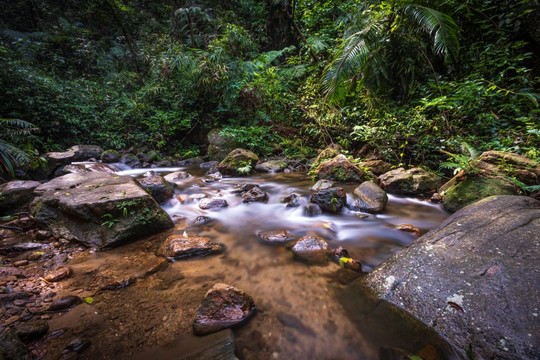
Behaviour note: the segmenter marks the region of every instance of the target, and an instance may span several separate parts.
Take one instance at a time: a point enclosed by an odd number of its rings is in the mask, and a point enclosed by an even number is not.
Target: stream
[[[177,359],[186,355],[181,348],[174,348],[174,343],[192,333],[191,326],[200,302],[209,288],[220,282],[240,288],[252,296],[258,311],[246,324],[233,328],[237,347],[243,359],[402,359],[404,354],[435,353],[430,359],[452,359],[457,357],[449,345],[433,330],[397,308],[377,299],[372,292],[362,286],[360,274],[331,262],[324,265],[310,265],[295,259],[288,248],[264,244],[256,237],[259,232],[267,230],[285,230],[297,238],[310,233],[323,237],[333,250],[342,245],[352,257],[361,260],[364,271],[370,271],[387,258],[412,242],[417,235],[394,229],[398,224],[413,224],[424,233],[444,220],[449,215],[439,205],[417,199],[389,195],[389,201],[383,214],[371,215],[345,209],[338,215],[305,216],[303,206],[288,208],[281,200],[292,193],[300,194],[302,205],[307,204],[313,181],[304,173],[258,174],[252,177],[228,178],[206,183],[205,169],[185,168],[192,176],[176,187],[174,197],[162,205],[175,223],[175,229],[104,252],[85,251],[70,261],[77,275],[63,286],[84,295],[85,286],[99,275],[128,273],[155,255],[156,248],[170,234],[189,232],[208,237],[226,246],[223,254],[168,263],[167,267],[120,290],[94,294],[95,302],[92,306],[78,306],[68,313],[51,319],[51,331],[62,329],[73,322],[81,323],[79,333],[93,343],[90,351],[81,352],[79,359],[130,359],[134,358]],[[244,183],[258,184],[269,196],[269,202],[244,204],[241,197],[233,192],[234,187]],[[222,209],[203,210],[198,207],[198,200],[204,196],[224,198],[230,206]],[[202,226],[192,225],[197,216],[208,216],[214,221]],[[122,172],[139,176],[149,169]],[[358,184],[343,185],[349,195]],[[177,169],[151,169],[164,174]]]

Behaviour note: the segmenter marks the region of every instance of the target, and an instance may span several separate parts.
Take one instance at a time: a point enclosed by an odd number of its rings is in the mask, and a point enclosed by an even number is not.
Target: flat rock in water
[[[178,171],[165,175],[164,178],[165,180],[176,185],[180,185],[187,181],[185,180],[191,177],[187,172],[179,171]]]
[[[255,170],[262,172],[274,173],[282,171],[286,168],[287,168],[288,164],[286,161],[280,160],[270,160],[256,165]]]
[[[465,352],[468,347],[474,359],[537,359],[540,352],[540,322],[538,318],[540,291],[540,202],[524,196],[492,196],[461,209],[435,228],[387,260],[367,276],[366,284],[375,290],[383,299],[407,310],[453,343],[463,358],[468,358]]]
[[[78,304],[82,303],[82,299],[80,297],[73,295],[69,295],[56,300],[47,308],[47,311],[58,311],[67,309]]]
[[[168,215],[157,203],[131,176],[121,176],[99,172],[92,172],[88,174],[69,174],[52,180],[39,186],[34,190],[37,196],[30,205],[30,209],[37,223],[51,232],[55,238],[79,242],[87,246],[104,247],[116,245],[124,241],[137,239],[147,235],[151,235],[174,226],[172,221]]]
[[[210,199],[204,198],[199,201],[198,205],[201,209],[205,210],[210,209],[217,209],[227,207],[228,205],[227,201],[223,199]]]
[[[412,233],[418,236],[422,236],[422,232],[415,226],[411,224],[401,224],[394,227],[396,228],[396,229],[401,231],[408,232]]]
[[[160,203],[172,197],[174,193],[172,184],[165,179],[159,175],[152,175],[150,176],[146,176],[138,180],[139,183],[146,191],[150,193],[155,200]]]
[[[324,179],[317,181],[310,189],[314,191],[318,191],[330,188],[334,186],[334,182],[330,180],[327,180]]]
[[[170,235],[163,243],[158,250],[158,255],[163,256],[170,260],[178,260],[187,258],[205,256],[220,253],[224,250],[223,244],[212,242],[212,240],[206,237],[198,236],[191,237],[180,235]]]
[[[192,225],[197,226],[203,226],[212,223],[214,220],[212,218],[205,216],[198,216],[193,220]]]
[[[372,181],[366,181],[359,186],[354,190],[354,194],[358,197],[355,202],[355,207],[360,210],[371,213],[379,213],[383,211],[385,207],[388,200],[388,197],[385,191]]]
[[[288,243],[291,239],[289,234],[288,234],[286,230],[271,230],[267,231],[263,231],[258,233],[258,237],[266,243],[272,244],[281,245]]]
[[[297,257],[310,263],[325,263],[327,260],[327,256],[329,253],[329,247],[326,241],[318,236],[312,235],[305,235],[298,240],[291,250]]]
[[[249,319],[255,312],[256,308],[252,297],[247,294],[243,291],[232,286],[220,283],[213,286],[206,294],[198,310],[196,318],[193,324],[194,332],[198,335],[203,335],[213,333],[235,325],[243,323]]]

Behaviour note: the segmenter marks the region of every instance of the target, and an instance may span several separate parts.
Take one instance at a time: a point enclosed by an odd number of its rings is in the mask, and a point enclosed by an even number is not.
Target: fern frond
[[[459,28],[452,18],[448,15],[430,8],[418,5],[409,4],[404,6],[404,11],[427,33],[433,37],[434,53],[444,55],[449,55],[454,59],[456,59],[459,51],[459,39],[458,41]]]

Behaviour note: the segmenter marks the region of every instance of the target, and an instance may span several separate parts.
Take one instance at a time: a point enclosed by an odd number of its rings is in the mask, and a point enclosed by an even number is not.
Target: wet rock
[[[342,188],[335,187],[322,190],[310,196],[310,202],[317,204],[325,212],[335,214],[339,213],[346,204],[347,199],[345,191]]]
[[[393,165],[389,163],[382,160],[366,160],[361,162],[360,166],[366,169],[370,172],[377,176],[381,175],[391,170]]]
[[[3,304],[12,302],[19,299],[28,299],[30,296],[30,294],[26,292],[11,292],[13,293],[1,294],[0,295],[0,304]]]
[[[186,181],[186,179],[190,178],[190,174],[186,172],[181,171],[178,171],[171,173],[164,176],[164,178],[167,182],[172,183],[178,186],[183,185]]]
[[[322,214],[322,210],[320,206],[316,204],[308,204],[304,206],[303,211],[304,216],[310,217],[314,217]]]
[[[67,309],[79,304],[82,303],[82,299],[80,297],[73,295],[69,295],[56,300],[47,308],[47,311],[59,311]]]
[[[202,163],[198,166],[201,168],[209,168],[217,167],[219,165],[219,161],[210,161]]]
[[[205,216],[197,216],[199,217],[195,218],[192,224],[192,225],[197,226],[203,226],[209,224],[214,221],[212,218]]]
[[[420,230],[415,226],[411,224],[402,224],[395,226],[396,229],[402,231],[413,233],[417,235],[417,236],[421,236],[422,234]]]
[[[201,209],[205,210],[210,209],[217,209],[227,207],[228,205],[227,201],[223,199],[218,199],[214,198],[212,199],[204,198],[199,201],[198,205]]]
[[[237,360],[234,335],[230,329],[226,329],[215,333],[204,336],[196,336],[192,334],[188,334],[181,337],[168,344],[164,347],[156,347],[135,356],[134,360],[162,359],[175,360],[185,359],[196,360]]]
[[[44,279],[49,282],[57,282],[67,278],[71,276],[73,272],[71,268],[72,267],[64,266],[60,266],[45,276]]]
[[[291,194],[282,199],[281,203],[286,203],[286,207],[299,207],[301,204],[301,198],[299,194],[294,193],[292,194]]]
[[[110,149],[111,150],[107,150],[102,153],[100,158],[102,162],[107,163],[112,163],[119,162],[121,157],[121,155],[118,151]]]
[[[517,191],[516,187],[508,181],[502,178],[480,177],[469,177],[465,179],[461,178],[456,178],[451,180],[446,184],[441,187],[440,192],[442,199],[443,206],[449,211],[454,212],[464,207],[484,198],[495,195],[516,195]]]
[[[106,279],[111,281],[102,283],[99,285],[99,289],[103,291],[104,290],[108,290],[115,291],[123,289],[130,285],[134,284],[137,280],[137,276],[128,276],[118,279]]]
[[[286,161],[280,160],[271,160],[258,164],[257,164],[254,169],[260,172],[274,173],[282,171],[286,168],[287,168],[288,164]]]
[[[75,161],[77,161],[74,152],[71,152],[49,152],[43,155],[47,163],[45,171],[49,177],[59,168],[70,164]]]
[[[144,177],[138,180],[139,184],[148,192],[150,193],[155,200],[159,203],[161,203],[168,199],[172,197],[174,193],[173,191],[173,187],[167,180],[162,177],[158,175],[153,175]]]
[[[177,161],[177,166],[189,166],[198,165],[204,162],[205,161],[198,157],[193,157],[195,158],[190,158],[182,160],[178,162]]]
[[[313,329],[304,324],[301,320],[292,314],[286,313],[282,311],[279,311],[276,317],[280,323],[286,327],[292,328],[296,330],[303,335],[307,335],[312,337],[316,337],[316,334]]]
[[[64,353],[68,352],[72,352],[79,353],[83,351],[88,348],[91,344],[90,341],[84,339],[78,338],[76,338],[71,341],[66,347],[64,351]]]
[[[255,312],[256,308],[253,299],[243,291],[232,286],[224,284],[216,284],[207,292],[198,310],[196,318],[193,324],[194,332],[198,335],[203,335],[216,332],[223,329],[246,322]]]
[[[330,180],[324,180],[324,179],[316,182],[310,189],[310,190],[317,191],[324,190],[330,188],[334,186],[334,182]]]
[[[192,257],[199,257],[221,253],[225,249],[222,244],[213,242],[212,240],[206,237],[198,236],[191,237],[180,235],[170,235],[163,243],[158,250],[158,255],[163,256],[170,260],[179,260]]]
[[[142,165],[139,159],[136,155],[128,153],[123,156],[122,157],[120,160],[122,163],[132,168],[140,168],[143,166]]]
[[[32,358],[27,348],[17,335],[12,331],[3,330],[0,334],[0,359],[5,360],[31,360]]]
[[[354,194],[358,197],[355,202],[354,207],[359,210],[371,213],[379,213],[383,211],[388,199],[386,192],[378,186],[378,185],[371,181],[366,181],[359,186],[354,190]]]
[[[257,234],[259,238],[260,239],[267,243],[271,244],[282,245],[287,243],[292,239],[286,230],[270,230],[268,231],[264,231],[260,232]]]
[[[26,242],[24,243],[17,243],[11,244],[7,243],[1,246],[0,247],[0,253],[5,254],[15,252],[20,252],[32,250],[42,249],[48,246],[45,244],[30,242]]]
[[[25,341],[29,341],[38,339],[45,335],[48,331],[49,327],[48,323],[44,320],[36,320],[38,321],[33,321],[19,324],[15,330],[16,335],[20,338]]]
[[[207,156],[211,159],[220,161],[225,158],[228,154],[240,145],[236,138],[229,133],[223,132],[219,129],[212,129],[208,134],[208,142],[209,144],[207,152]]]
[[[222,177],[222,175],[217,166],[215,166],[215,167],[208,168],[210,169],[206,172],[206,176],[208,176],[215,179],[221,179]]]
[[[237,148],[228,154],[226,158],[219,164],[219,169],[222,174],[235,176],[244,175],[250,174],[253,170],[259,159],[257,155],[250,151],[245,149]]]
[[[17,208],[28,205],[34,198],[34,189],[40,185],[40,183],[36,181],[12,181],[1,186],[0,193],[2,199],[0,202],[0,214],[14,213]]]
[[[260,187],[256,186],[257,187],[254,187],[250,190],[242,194],[242,202],[244,203],[263,202],[267,202],[269,198],[267,193],[263,191]]]
[[[74,145],[66,151],[74,153],[74,161],[85,161],[91,159],[96,159],[100,158],[101,154],[103,153],[103,149],[101,147],[94,145]]]
[[[427,324],[433,324],[435,330],[453,343],[463,358],[468,358],[464,350],[470,348],[474,359],[536,359],[540,349],[540,337],[532,335],[540,333],[540,323],[538,319],[538,303],[532,299],[540,299],[540,264],[537,260],[540,256],[540,244],[537,237],[540,232],[540,201],[524,196],[492,196],[461,209],[435,228],[387,260],[367,276],[366,284],[372,288],[384,299],[405,309]]]
[[[13,263],[13,266],[16,267],[26,266],[29,262],[29,261],[25,259],[26,260],[20,260]]]
[[[306,235],[300,238],[299,238],[295,245],[291,249],[294,254],[301,259],[306,261],[309,263],[325,263],[327,260],[327,256],[329,253],[329,247],[325,240],[315,235]]]
[[[321,163],[316,169],[314,173],[320,179],[324,179],[342,182],[361,182],[365,180],[369,180],[367,173],[355,165],[344,155],[340,154],[330,160]]]
[[[85,174],[91,172],[83,166],[73,165],[69,164],[69,165],[62,166],[55,170],[53,176],[54,178],[66,175],[72,173]]]
[[[173,226],[172,221],[168,215],[147,192],[143,190],[131,176],[120,176],[104,173],[93,172],[86,175],[76,174],[69,174],[41,185],[34,190],[37,196],[31,204],[30,209],[36,222],[52,233],[55,238],[76,241],[88,246],[103,247],[115,245],[123,241],[137,239],[144,236],[153,234]]]
[[[46,240],[50,238],[52,236],[51,232],[50,232],[46,230],[38,230],[35,234],[34,236],[35,240],[40,241]]]
[[[236,186],[235,187],[232,191],[232,193],[239,194],[243,194],[256,187],[258,187],[258,185],[256,184],[244,183],[246,184],[240,184]]]
[[[398,168],[383,174],[378,178],[382,186],[386,191],[390,193],[412,195],[432,194],[436,191],[442,179],[436,174],[420,168],[414,168],[407,170],[402,168]]]

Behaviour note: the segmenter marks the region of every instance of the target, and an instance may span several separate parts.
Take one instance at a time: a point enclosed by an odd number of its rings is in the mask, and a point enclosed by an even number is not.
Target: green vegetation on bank
[[[31,153],[60,150],[77,143],[90,143],[117,150],[143,145],[169,155],[192,156],[204,151],[204,134],[216,127],[232,135],[243,146],[260,155],[315,156],[317,149],[336,142],[356,157],[375,151],[394,164],[422,164],[436,169],[453,154],[463,154],[463,143],[482,151],[490,149],[516,152],[536,160],[540,159],[539,82],[539,5],[537,1],[407,1],[370,1],[200,0],[171,1],[121,0],[60,1],[48,0],[0,1],[0,119],[20,119],[41,129],[32,136],[1,138],[0,151],[13,146]],[[17,158],[2,162],[5,171],[11,172]]]

